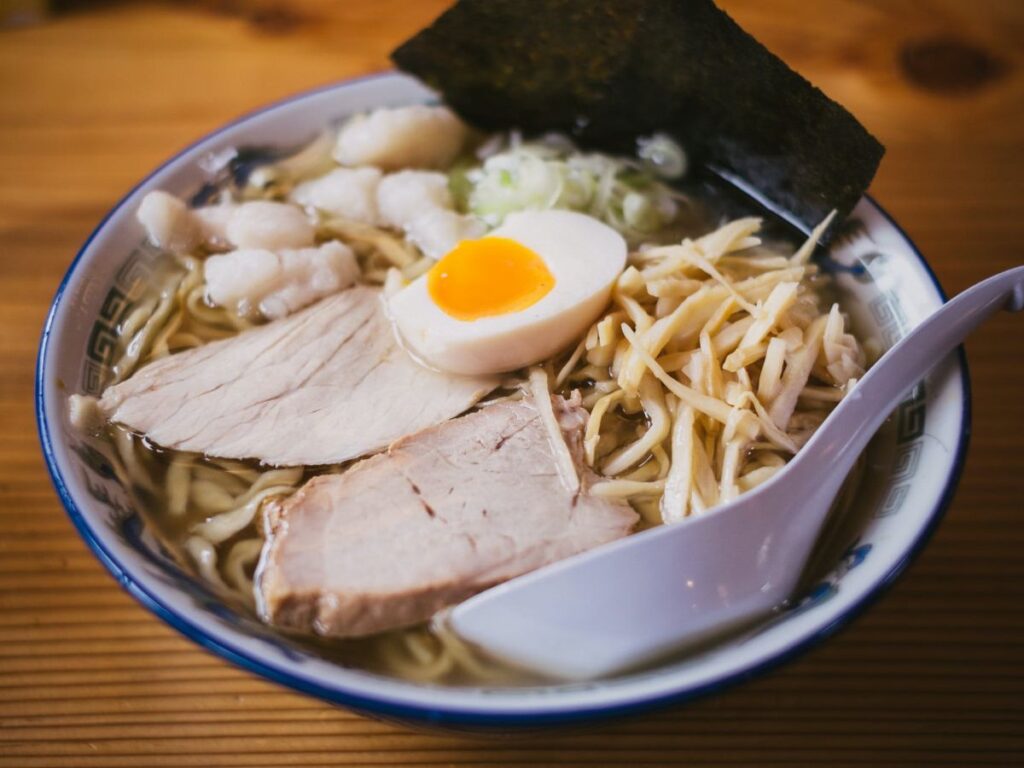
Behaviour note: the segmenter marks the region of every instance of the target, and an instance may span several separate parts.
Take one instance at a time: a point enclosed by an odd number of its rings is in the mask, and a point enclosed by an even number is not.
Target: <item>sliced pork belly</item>
[[[344,473],[316,477],[267,516],[268,537],[257,578],[257,597],[264,619],[285,628],[331,636],[359,636],[420,623],[441,608],[508,579],[626,535],[638,519],[627,503],[589,495],[587,489],[596,476],[582,463],[582,437],[587,417],[585,409],[557,398],[553,407],[581,478],[580,493],[571,492],[559,477],[547,430],[532,400],[497,404],[402,439],[382,453],[358,463]]]
[[[198,348],[166,357],[141,369],[128,380],[107,389],[100,401],[101,410],[112,420],[144,434],[160,446],[220,457],[257,459],[277,466],[330,464],[357,457],[387,446],[397,438],[453,417],[466,410],[497,384],[493,378],[452,376],[421,367],[397,344],[376,288],[356,287],[325,299],[289,317]]]

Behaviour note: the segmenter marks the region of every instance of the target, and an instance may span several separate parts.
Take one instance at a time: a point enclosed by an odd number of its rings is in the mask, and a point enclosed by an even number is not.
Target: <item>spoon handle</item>
[[[944,359],[976,328],[999,310],[1020,311],[1024,306],[1024,267],[1018,267],[995,275],[964,291],[928,317],[880,358],[834,411],[797,457],[835,460],[859,454],[878,428],[904,396],[923,376]]]

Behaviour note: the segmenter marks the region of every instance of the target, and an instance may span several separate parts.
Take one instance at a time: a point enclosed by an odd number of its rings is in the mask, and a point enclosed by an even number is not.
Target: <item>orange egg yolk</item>
[[[462,321],[468,321],[520,311],[529,307],[545,296],[554,286],[556,281],[538,254],[515,240],[499,237],[486,237],[481,239],[462,241],[431,268],[427,278],[428,293],[436,305],[449,316]]]

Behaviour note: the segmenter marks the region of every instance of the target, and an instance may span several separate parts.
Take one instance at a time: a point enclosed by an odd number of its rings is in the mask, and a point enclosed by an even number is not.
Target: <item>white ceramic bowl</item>
[[[631,675],[593,683],[521,688],[457,688],[415,684],[333,665],[218,601],[194,575],[181,570],[146,529],[141,517],[100,457],[69,427],[65,397],[72,392],[97,392],[114,347],[110,328],[145,288],[152,252],[133,216],[142,195],[156,188],[190,196],[208,179],[206,159],[239,146],[289,146],[310,139],[324,125],[366,108],[432,100],[433,94],[405,75],[384,74],[313,90],[243,117],[183,150],[128,193],[95,229],[71,265],[57,293],[45,326],[38,356],[36,404],[40,437],[52,479],[71,519],[95,554],[133,597],[183,634],[240,666],[285,685],[361,711],[420,722],[466,727],[535,725],[579,721],[637,711],[715,691],[789,659],[835,631],[870,602],[902,570],[927,539],[952,496],[965,453],[969,429],[969,382],[963,356],[944,363],[902,404],[871,445],[867,475],[857,494],[853,529],[838,533],[822,577],[788,608],[752,632],[723,642],[704,652]],[[860,327],[889,345],[945,301],[934,274],[903,232],[872,200],[864,199],[823,265],[833,272]]]

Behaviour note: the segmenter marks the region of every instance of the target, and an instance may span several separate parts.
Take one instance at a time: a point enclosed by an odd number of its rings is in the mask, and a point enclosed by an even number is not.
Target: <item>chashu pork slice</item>
[[[639,518],[627,503],[587,493],[596,475],[582,463],[582,437],[588,413],[577,404],[554,398],[555,413],[581,479],[580,491],[573,493],[559,476],[547,429],[532,400],[497,404],[399,440],[385,452],[360,462],[342,474],[317,476],[266,516],[267,538],[257,576],[257,600],[264,620],[281,627],[328,636],[361,636],[420,623],[442,608],[506,580],[628,534]]]
[[[356,287],[327,298],[291,316],[149,364],[125,381],[105,390],[99,406],[108,418],[139,432],[164,447],[228,458],[251,458],[276,466],[333,464],[379,450],[394,440],[462,413],[498,384],[495,378],[448,375],[418,365],[397,343],[376,288]]]

